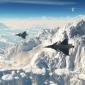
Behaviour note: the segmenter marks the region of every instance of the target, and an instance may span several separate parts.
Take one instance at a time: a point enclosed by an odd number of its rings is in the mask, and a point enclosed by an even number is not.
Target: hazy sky
[[[0,0],[0,18],[3,18],[1,19],[5,18],[10,19],[8,18],[15,19],[15,18],[24,19],[38,17],[46,16],[47,17],[60,17],[69,16],[84,15],[85,13],[85,7],[84,5],[85,1],[83,0]]]

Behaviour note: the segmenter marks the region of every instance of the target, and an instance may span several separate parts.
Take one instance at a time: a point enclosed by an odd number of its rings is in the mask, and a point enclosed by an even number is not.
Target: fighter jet
[[[62,52],[66,55],[69,55],[69,50],[70,48],[74,48],[75,47],[71,44],[68,44],[68,39],[64,39],[61,43],[58,44],[57,42],[51,45],[45,47],[47,48],[51,48],[57,51],[61,51]]]
[[[27,34],[28,35],[26,31],[24,31],[24,32],[16,34],[16,36],[18,36],[24,39],[26,39]]]

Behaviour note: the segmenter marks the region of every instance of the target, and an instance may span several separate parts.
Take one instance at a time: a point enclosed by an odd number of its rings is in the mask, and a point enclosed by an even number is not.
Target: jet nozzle
[[[69,48],[74,48],[74,45],[70,44],[69,45],[68,44]]]
[[[73,48],[74,48],[73,44],[72,47]]]

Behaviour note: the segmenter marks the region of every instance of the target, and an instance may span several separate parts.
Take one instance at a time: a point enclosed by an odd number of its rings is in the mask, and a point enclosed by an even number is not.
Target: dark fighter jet
[[[51,45],[45,47],[47,48],[51,48],[57,51],[58,51],[58,50],[63,52],[65,55],[69,55],[69,50],[70,48],[74,48],[75,47],[71,44],[68,44],[68,39],[64,39],[61,43],[57,44],[57,42]]]
[[[26,39],[27,34],[28,35],[26,31],[24,31],[24,32],[16,34],[16,36],[18,36],[24,39]]]

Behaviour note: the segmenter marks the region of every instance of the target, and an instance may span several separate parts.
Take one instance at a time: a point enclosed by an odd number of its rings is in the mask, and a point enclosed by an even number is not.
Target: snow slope
[[[6,51],[7,52],[3,59],[1,56],[0,65],[0,69],[1,67],[0,74],[0,85],[85,85],[85,47],[85,18],[81,17],[81,19],[79,16],[77,20],[75,17],[75,20],[73,22],[69,23],[65,26],[62,28],[59,27],[55,29],[46,29],[35,38],[28,41],[23,41],[14,45],[9,47]],[[75,47],[72,49],[70,49],[70,55],[68,56],[65,55],[61,52],[56,51],[52,49],[45,48],[45,46],[49,45],[55,42],[59,42],[63,41],[65,37],[68,37],[69,41],[69,43],[72,43]],[[0,52],[3,53],[2,49]]]

